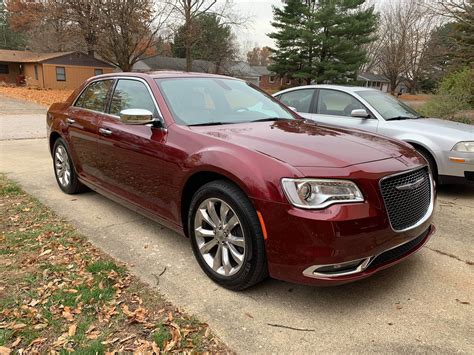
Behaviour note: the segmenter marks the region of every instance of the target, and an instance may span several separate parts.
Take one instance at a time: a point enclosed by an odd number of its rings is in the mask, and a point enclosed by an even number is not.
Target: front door
[[[364,118],[354,117],[350,116],[352,111],[358,109],[363,109],[370,113],[364,105],[358,100],[349,94],[341,91],[329,89],[319,89],[317,95],[314,113],[312,117],[315,120],[322,123],[348,128],[354,128],[373,132],[377,132],[378,124],[378,119],[375,117]]]
[[[125,124],[120,121],[120,114],[121,110],[136,108],[148,110],[158,117],[158,109],[146,82],[135,79],[119,79],[112,95],[108,114],[102,118],[99,124],[99,152],[101,160],[102,185],[107,189],[117,195],[158,214],[166,219],[175,219],[176,216],[171,216],[169,202],[176,198],[174,189],[171,185],[171,180],[167,173],[172,163],[166,143],[167,133],[165,129],[157,128],[146,125],[137,125]]]

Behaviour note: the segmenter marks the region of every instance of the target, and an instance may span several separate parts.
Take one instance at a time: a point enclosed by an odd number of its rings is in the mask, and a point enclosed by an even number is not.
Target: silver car
[[[302,117],[326,124],[358,129],[369,131],[399,139],[410,144],[425,157],[439,183],[457,183],[461,182],[474,183],[474,126],[455,122],[432,118],[424,118],[410,107],[390,95],[372,88],[329,85],[309,85],[289,89],[278,92],[274,96],[299,113]]]

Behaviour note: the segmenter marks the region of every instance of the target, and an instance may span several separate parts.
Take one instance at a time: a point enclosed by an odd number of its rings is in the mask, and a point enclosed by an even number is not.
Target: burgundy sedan
[[[425,160],[406,144],[368,133],[324,126],[301,119],[296,113],[250,84],[237,79],[207,74],[161,72],[148,74],[112,74],[93,77],[77,89],[66,102],[53,104],[47,114],[49,140],[57,182],[64,193],[73,194],[90,188],[189,237],[198,263],[211,279],[229,289],[242,290],[270,276],[278,279],[307,284],[326,285],[343,283],[363,278],[400,261],[423,247],[435,229],[431,224],[435,194],[434,185]]]

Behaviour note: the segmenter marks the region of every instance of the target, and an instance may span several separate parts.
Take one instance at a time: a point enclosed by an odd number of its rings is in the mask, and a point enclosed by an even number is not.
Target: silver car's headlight
[[[463,152],[474,152],[474,141],[467,141],[463,142],[460,142],[455,145],[452,149],[452,151]]]
[[[347,180],[325,179],[299,179],[283,178],[282,183],[283,189],[290,203],[297,207],[308,209],[320,209],[336,203],[344,203],[363,202],[364,198],[361,192],[355,183]]]

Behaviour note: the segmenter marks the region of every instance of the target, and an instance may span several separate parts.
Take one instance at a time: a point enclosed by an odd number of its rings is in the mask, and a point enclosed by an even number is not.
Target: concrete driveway
[[[306,287],[273,280],[268,280],[246,292],[236,293],[218,287],[205,276],[194,259],[188,240],[165,228],[93,192],[72,196],[61,193],[55,182],[46,139],[0,141],[0,171],[17,181],[29,192],[72,223],[97,246],[114,257],[129,264],[133,272],[152,285],[159,285],[160,292],[170,301],[209,323],[215,332],[233,349],[239,352],[285,353],[400,352],[474,353],[473,305],[474,299],[473,245],[474,229],[474,189],[457,186],[441,188],[436,214],[437,234],[419,253],[399,265],[360,282],[333,288]],[[10,116],[0,113],[0,121]]]
[[[0,140],[34,138],[42,138],[46,137],[46,128],[45,117],[47,109],[43,106],[32,103],[27,103],[23,101],[3,96],[0,96],[0,113],[1,117],[0,122]]]

